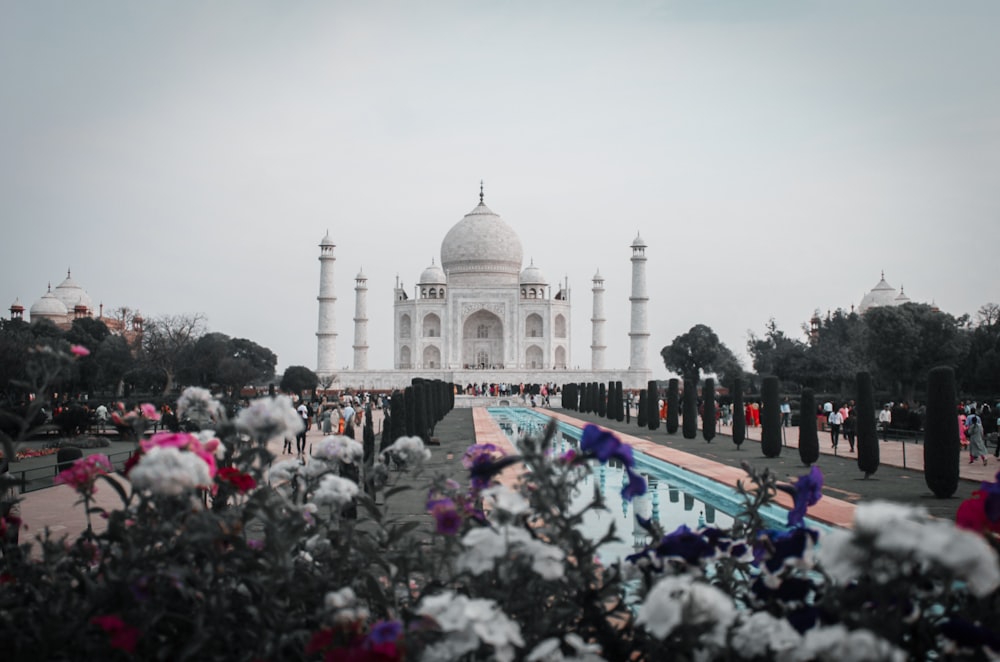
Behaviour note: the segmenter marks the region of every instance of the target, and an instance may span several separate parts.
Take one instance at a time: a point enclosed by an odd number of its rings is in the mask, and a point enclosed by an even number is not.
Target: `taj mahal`
[[[606,351],[604,281],[598,270],[592,280],[591,370],[570,369],[572,352],[571,323],[572,298],[568,278],[553,286],[533,260],[525,268],[521,241],[515,231],[485,204],[481,185],[478,204],[447,232],[440,247],[440,265],[434,261],[421,274],[411,294],[396,280],[393,305],[393,370],[369,370],[367,364],[367,277],[360,271],[355,279],[353,369],[337,370],[335,321],[337,300],[334,283],[335,245],[328,232],[321,242],[316,374],[333,388],[389,389],[409,385],[413,377],[437,378],[454,383],[622,382],[625,388],[644,388],[652,374],[648,361],[646,245],[638,234],[631,245],[632,280],[630,302],[630,366],[611,370],[603,365]]]

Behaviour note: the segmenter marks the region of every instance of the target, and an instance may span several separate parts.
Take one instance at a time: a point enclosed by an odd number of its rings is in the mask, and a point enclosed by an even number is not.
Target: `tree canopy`
[[[315,372],[304,366],[289,366],[285,371],[280,382],[280,388],[283,392],[295,394],[300,394],[305,391],[312,391],[317,387],[319,380]]]
[[[684,379],[698,382],[702,373],[716,373],[725,384],[733,378],[742,375],[742,369],[734,353],[722,342],[711,328],[703,324],[697,324],[686,333],[676,337],[671,344],[663,348],[660,353],[668,370],[674,371]]]

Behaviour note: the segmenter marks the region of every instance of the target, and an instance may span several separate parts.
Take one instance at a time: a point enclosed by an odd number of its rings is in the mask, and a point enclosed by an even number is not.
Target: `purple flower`
[[[647,491],[647,484],[644,478],[629,467],[625,467],[628,480],[623,486],[621,492],[622,498],[630,502],[634,497],[644,495]]]
[[[815,544],[818,538],[818,532],[804,527],[797,527],[786,531],[767,530],[763,532],[754,545],[754,560],[759,564],[762,560],[767,570],[774,573],[781,569],[787,560],[794,559],[801,559],[805,553],[809,542]]]
[[[427,511],[435,518],[436,524],[435,531],[440,534],[449,535],[454,535],[458,533],[461,528],[463,518],[459,513],[455,504],[450,498],[435,499],[427,502]]]
[[[823,477],[822,473],[817,466],[813,466],[808,474],[799,477],[792,486],[780,486],[784,491],[788,492],[793,496],[794,504],[788,515],[787,524],[790,527],[802,525],[808,507],[816,504],[822,496]]]
[[[470,479],[471,485],[474,490],[482,490],[487,488],[491,484],[493,476],[500,473],[506,468],[521,461],[520,456],[503,456],[496,460],[484,455],[477,458],[473,463],[470,469]]]
[[[391,621],[380,621],[374,624],[371,628],[367,638],[370,643],[378,645],[396,642],[402,633],[402,625],[399,621],[393,620]]]
[[[595,425],[591,424],[584,427],[580,442],[581,451],[593,453],[600,462],[605,463],[614,458],[620,460],[628,468],[634,467],[634,460],[631,447],[621,442],[614,434]]]
[[[1000,518],[1000,472],[998,472],[993,483],[984,482],[980,485],[985,497],[984,511],[987,518],[992,522],[997,522]]]
[[[659,558],[680,558],[690,565],[698,565],[701,559],[712,556],[715,552],[714,546],[698,533],[692,531],[685,525],[680,525],[675,531],[664,536],[654,549]]]

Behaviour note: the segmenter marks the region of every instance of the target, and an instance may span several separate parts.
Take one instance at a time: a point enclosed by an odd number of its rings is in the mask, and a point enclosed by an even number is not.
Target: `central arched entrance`
[[[462,347],[462,363],[464,368],[479,369],[498,369],[503,367],[504,355],[504,343],[503,322],[497,315],[482,308],[468,316],[463,324]]]

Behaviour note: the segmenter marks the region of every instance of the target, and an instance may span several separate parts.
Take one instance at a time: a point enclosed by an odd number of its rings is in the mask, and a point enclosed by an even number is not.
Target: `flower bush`
[[[854,528],[820,535],[802,516],[820,498],[822,477],[817,470],[787,485],[751,468],[739,488],[745,505],[730,528],[660,530],[653,521],[642,521],[652,541],[625,560],[602,565],[596,549],[617,535],[612,529],[600,540],[589,539],[579,528],[585,513],[606,508],[598,490],[583,508],[573,504],[594,461],[622,462],[629,476],[625,495],[642,494],[646,486],[634,467],[630,447],[592,425],[572,453],[552,453],[553,430],[522,441],[519,457],[504,456],[498,447],[473,445],[465,457],[468,483],[421,473],[429,452],[417,437],[401,437],[366,467],[356,441],[331,435],[315,446],[310,458],[276,462],[265,442],[298,431],[287,398],[263,398],[233,421],[202,394],[191,394],[189,416],[211,426],[201,433],[161,433],[145,441],[124,477],[113,476],[98,455],[82,459],[58,479],[77,490],[87,512],[106,519],[106,529],[66,541],[47,531],[18,546],[1,542],[0,629],[4,634],[4,659],[335,660],[833,660],[988,659],[1000,655],[998,585],[996,482],[984,485],[963,527],[931,518],[918,507],[875,502],[859,504]],[[780,489],[791,493],[795,502],[786,529],[769,528],[758,512]],[[396,498],[426,503],[424,520],[389,516]],[[93,503],[93,489],[106,484],[120,496],[121,506],[106,512]],[[525,466],[513,486],[497,482],[500,472],[517,461]],[[398,484],[404,475],[409,483],[426,478],[426,491]]]

